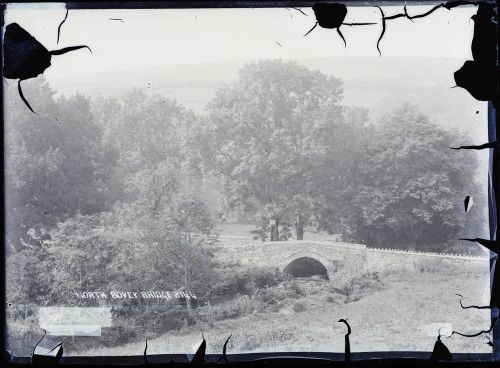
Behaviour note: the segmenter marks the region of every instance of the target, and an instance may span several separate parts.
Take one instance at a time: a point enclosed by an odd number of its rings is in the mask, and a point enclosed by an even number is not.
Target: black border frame
[[[254,366],[268,367],[273,366],[286,367],[290,366],[367,367],[430,366],[443,366],[482,367],[492,365],[494,361],[500,361],[500,327],[497,323],[493,329],[494,345],[493,354],[473,354],[453,353],[453,356],[461,358],[461,361],[446,362],[433,362],[429,360],[431,352],[411,352],[393,351],[352,353],[352,362],[344,362],[344,353],[317,352],[311,353],[295,352],[271,353],[227,354],[230,361],[228,365],[245,367]],[[190,9],[205,8],[278,8],[311,7],[318,2],[337,2],[352,6],[420,5],[432,5],[447,2],[434,0],[342,0],[338,1],[332,0],[303,1],[291,0],[278,1],[274,0],[203,0],[191,1],[187,0],[157,1],[102,1],[94,0],[78,1],[65,2],[67,9],[171,9],[186,8]],[[156,366],[187,366],[189,362],[184,354],[164,354],[160,355],[148,355],[148,364],[142,355],[90,357],[63,357],[57,366],[74,368],[88,366],[113,367],[129,366],[133,367]],[[494,193],[500,194],[500,152],[495,149],[490,150],[489,173],[491,180],[488,190],[490,200],[493,193],[493,201],[489,201],[490,239],[495,241],[497,230],[500,226],[500,198],[495,198]],[[5,305],[5,212],[4,174],[0,183],[1,193],[0,197],[2,230],[2,238],[0,242],[0,301]],[[7,367],[22,367],[33,366],[30,357],[16,358],[10,361],[10,356],[4,351],[6,336],[5,326],[6,318],[4,307],[0,307],[0,317],[2,330],[0,334],[1,358],[0,363]],[[488,132],[489,142],[500,140],[500,119],[492,103],[488,101]],[[0,106],[2,114],[0,136],[2,147],[0,155],[0,171],[4,173],[4,151],[3,122],[4,102],[2,86],[0,90]],[[65,3],[60,1],[14,0],[0,3],[0,25],[4,27],[4,13],[7,3]],[[497,256],[494,252],[490,252],[490,286],[492,286],[495,272]],[[215,362],[221,355],[213,354],[206,354],[206,365],[220,365]],[[0,57],[3,66],[3,47],[0,47]],[[499,315],[492,310],[492,318]],[[495,0],[481,0],[485,2],[495,2]],[[498,42],[497,44],[497,68],[498,66]],[[497,283],[496,288],[500,287]]]

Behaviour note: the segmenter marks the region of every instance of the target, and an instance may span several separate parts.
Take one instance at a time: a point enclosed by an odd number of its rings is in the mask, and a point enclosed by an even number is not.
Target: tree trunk
[[[271,222],[270,231],[271,239],[269,240],[274,241],[278,241],[279,239],[279,219],[273,219],[269,222]]]
[[[296,239],[299,240],[303,240],[304,232],[304,224],[302,216],[299,214],[298,213],[295,225],[296,229]]]
[[[188,296],[190,289],[190,285],[189,272],[187,260],[185,260],[185,265],[184,269],[185,273],[185,289],[186,297],[185,295],[186,300],[186,304],[187,312],[188,315],[191,315],[191,304],[189,294]]]

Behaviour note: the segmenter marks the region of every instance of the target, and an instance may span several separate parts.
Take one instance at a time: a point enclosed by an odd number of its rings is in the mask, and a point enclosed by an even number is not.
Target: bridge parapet
[[[308,257],[320,261],[325,267],[330,275],[341,268],[346,272],[353,275],[365,272],[382,271],[397,269],[416,270],[433,269],[447,266],[458,267],[465,265],[488,268],[490,263],[488,257],[402,250],[369,248],[364,245],[327,241],[302,241],[290,240],[286,241],[266,242],[254,241],[244,244],[224,245],[218,253],[220,260],[237,261],[243,264],[259,267],[269,267],[283,269],[297,258]]]
[[[436,252],[430,252],[414,250],[406,250],[386,248],[376,248],[366,247],[366,250],[370,252],[372,251],[377,252],[384,252],[398,254],[411,254],[421,256],[425,256],[445,258],[454,259],[462,259],[482,261],[490,259],[484,256],[478,256],[463,254],[442,253]]]
[[[489,269],[489,257],[429,252],[425,252],[405,250],[366,248],[367,255],[364,267],[366,271],[385,271],[395,269],[405,269],[410,271],[427,270],[437,270],[446,267],[462,267],[466,265],[469,267],[478,268]]]

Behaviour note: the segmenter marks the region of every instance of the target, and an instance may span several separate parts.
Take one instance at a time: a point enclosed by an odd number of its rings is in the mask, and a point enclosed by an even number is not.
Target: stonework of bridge
[[[223,245],[216,253],[216,257],[225,262],[237,262],[246,266],[277,268],[282,271],[295,260],[302,258],[310,258],[320,262],[325,268],[330,278],[338,272],[353,274],[358,274],[364,272],[383,271],[400,269],[409,270],[416,270],[437,269],[448,266],[457,267],[478,267],[488,272],[489,268],[489,261],[488,257],[438,253],[369,248],[364,245],[330,241],[297,241],[291,240],[270,242],[226,240]]]

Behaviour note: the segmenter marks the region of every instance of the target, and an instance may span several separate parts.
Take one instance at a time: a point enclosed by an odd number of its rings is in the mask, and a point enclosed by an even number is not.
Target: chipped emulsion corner
[[[51,66],[51,60],[52,56],[62,55],[69,52],[85,48],[92,52],[89,46],[83,45],[66,47],[58,50],[49,50],[42,45],[37,39],[30,34],[17,23],[11,23],[6,26],[3,38],[3,52],[4,56],[3,63],[3,75],[5,79],[18,79],[18,91],[21,98],[26,105],[32,112],[36,114],[22,92],[21,81],[37,77],[38,75],[43,74],[46,69]],[[59,41],[60,29],[67,16],[66,12],[66,17],[61,23],[58,28],[57,41]]]

